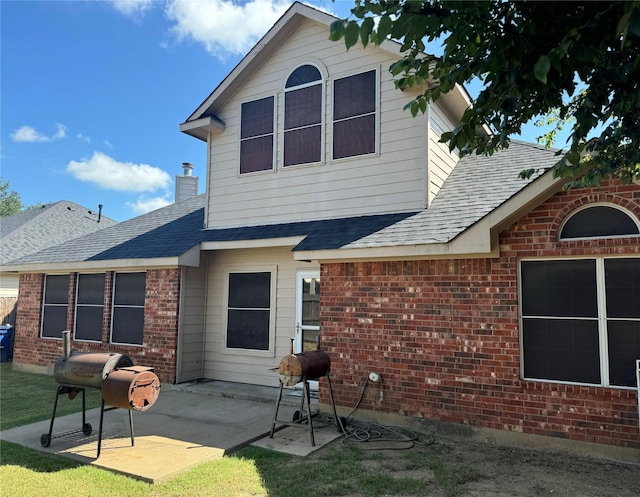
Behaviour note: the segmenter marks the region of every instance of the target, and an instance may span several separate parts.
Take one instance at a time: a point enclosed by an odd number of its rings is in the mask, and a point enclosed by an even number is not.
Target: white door
[[[319,295],[320,297],[320,275],[319,271],[301,271],[297,273],[296,296],[296,325],[294,347],[295,353],[308,352],[306,351],[316,350],[319,342],[320,330],[319,322],[320,314]]]

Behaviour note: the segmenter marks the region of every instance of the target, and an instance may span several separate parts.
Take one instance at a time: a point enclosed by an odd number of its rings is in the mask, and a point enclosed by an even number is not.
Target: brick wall
[[[143,347],[135,346],[109,344],[110,330],[112,281],[113,272],[106,272],[102,343],[93,343],[72,341],[72,350],[117,353],[128,355],[136,365],[153,367],[161,382],[175,383],[180,285],[179,269],[148,270],[146,277],[146,291],[144,316]],[[40,331],[44,274],[21,274],[14,351],[14,363],[26,364],[51,368],[62,352],[61,339],[40,339]],[[69,289],[69,309],[67,319],[67,329],[73,330],[74,320],[76,273],[71,275]]]
[[[322,264],[321,320],[322,346],[332,356],[332,383],[337,404],[351,409],[359,398],[368,372],[375,371],[382,373],[383,383],[368,385],[360,407],[374,411],[455,423],[627,447],[640,448],[636,390],[555,384],[520,380],[520,364],[517,275],[519,259],[524,257],[635,254],[640,251],[640,238],[620,238],[613,240],[557,241],[557,231],[566,217],[577,207],[594,202],[613,202],[626,208],[640,218],[640,187],[606,183],[603,188],[558,193],[500,235],[500,258]],[[322,401],[327,402],[327,391],[322,390]]]

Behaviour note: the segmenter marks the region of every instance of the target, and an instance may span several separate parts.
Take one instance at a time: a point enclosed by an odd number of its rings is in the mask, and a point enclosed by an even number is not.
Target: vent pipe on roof
[[[183,170],[183,175],[186,176],[192,176],[192,171],[194,167],[191,163],[187,162],[183,162],[182,164]]]

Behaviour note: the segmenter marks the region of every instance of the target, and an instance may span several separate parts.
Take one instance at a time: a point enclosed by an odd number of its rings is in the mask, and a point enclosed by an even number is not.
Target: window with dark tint
[[[274,131],[274,97],[268,97],[262,99],[242,104],[241,109],[241,131],[240,154],[240,174],[273,169]]]
[[[608,259],[604,261],[605,273],[607,325],[610,384],[624,386],[636,386],[635,360],[640,359],[640,259]]]
[[[114,278],[113,309],[111,339],[112,343],[143,345],[144,311],[146,284],[146,273],[115,273]]]
[[[572,215],[561,229],[560,239],[586,238],[619,236],[628,235],[636,235],[640,233],[637,225],[629,215],[617,208],[599,205],[583,209]]]
[[[256,272],[254,273],[229,273],[227,320],[227,348],[269,350],[271,301],[271,272]]]
[[[545,261],[523,262],[521,267],[522,281],[522,295],[524,370],[525,377],[531,378],[592,383],[600,383],[597,309],[596,266],[594,260],[581,260],[577,261]]]
[[[69,274],[64,275],[46,275],[45,280],[41,336],[49,338],[62,338],[62,331],[67,329],[68,294],[69,290]]]
[[[76,305],[75,333],[74,338],[77,340],[102,341],[102,331],[104,303],[105,273],[100,274],[78,274]]]
[[[285,88],[284,143],[284,166],[317,162],[321,160],[322,89],[323,89],[320,71],[315,66],[305,65],[296,69],[288,79]]]
[[[333,87],[333,158],[335,159],[373,153],[375,152],[376,138],[376,70],[335,80]]]
[[[640,358],[640,258],[599,258],[582,260],[526,261],[521,262],[522,338],[525,378],[632,387],[636,386],[635,361]],[[604,301],[606,306],[597,304]]]

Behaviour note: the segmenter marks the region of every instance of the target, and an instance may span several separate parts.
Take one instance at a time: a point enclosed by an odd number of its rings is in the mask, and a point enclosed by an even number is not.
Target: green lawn
[[[387,471],[379,470],[387,461],[376,461],[377,454],[351,447],[347,448],[335,443],[306,458],[300,458],[254,447],[247,447],[223,459],[205,463],[165,483],[152,485],[90,466],[86,466],[62,457],[47,454],[0,440],[0,496],[25,497],[67,497],[71,495],[104,497],[111,496],[179,497],[202,496],[230,497],[251,496],[298,497],[303,495],[326,496],[362,496],[425,495],[425,482],[421,479],[394,475],[394,467]],[[52,377],[13,371],[10,363],[1,363],[0,368],[0,427],[4,429],[43,420],[50,419],[57,385]],[[79,397],[71,401],[59,402],[59,415],[82,410]],[[87,389],[87,408],[98,407],[100,402],[98,390]],[[415,454],[408,451],[405,462],[401,459],[400,464],[409,467],[415,463]]]

